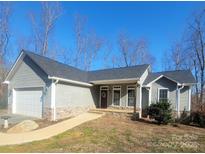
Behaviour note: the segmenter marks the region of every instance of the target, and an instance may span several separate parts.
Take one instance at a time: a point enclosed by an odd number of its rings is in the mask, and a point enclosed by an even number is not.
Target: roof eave
[[[5,79],[2,83],[5,84],[9,84],[9,78],[11,74],[14,70],[16,66],[21,59],[23,59],[23,58],[25,55],[23,51],[24,50],[22,50],[15,62],[8,73]]]
[[[58,77],[52,76],[48,76],[48,79],[61,81],[74,84],[85,86],[91,87],[94,85],[89,83],[78,81],[72,80]]]
[[[98,84],[114,84],[129,83],[134,83],[139,81],[141,79],[137,78],[128,78],[126,79],[116,79],[102,80],[94,80],[89,82],[95,84],[97,85]]]

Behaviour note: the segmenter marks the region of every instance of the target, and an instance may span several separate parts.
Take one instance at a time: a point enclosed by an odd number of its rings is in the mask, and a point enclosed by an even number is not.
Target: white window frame
[[[157,100],[159,101],[160,90],[167,90],[167,98],[169,101],[169,88],[158,88],[158,95]]]
[[[113,85],[112,92],[112,106],[118,106],[116,107],[121,106],[121,86],[119,85],[115,85],[114,87]],[[119,105],[114,105],[114,90],[120,90],[120,101]]]
[[[107,92],[107,107],[108,107],[109,93],[109,86],[100,86],[100,91],[99,102],[99,106],[101,109],[101,92],[102,90],[106,90]]]
[[[135,106],[129,106],[128,103],[128,90],[135,90],[135,102],[137,97],[136,94],[136,85],[127,85],[127,89],[126,98],[126,107],[131,107],[131,108]]]

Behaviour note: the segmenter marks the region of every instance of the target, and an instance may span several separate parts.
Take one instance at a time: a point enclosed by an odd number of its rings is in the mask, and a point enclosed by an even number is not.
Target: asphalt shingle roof
[[[103,80],[121,79],[134,78],[140,78],[145,71],[149,66],[148,64],[143,64],[145,65],[138,65],[129,67],[125,67],[109,69],[100,70],[92,71],[89,72],[89,79],[90,81]]]
[[[192,74],[190,70],[178,70],[174,71],[168,71],[160,72],[152,73],[150,72],[145,80],[143,84],[145,85],[149,84],[149,83],[162,75],[171,79],[181,84],[184,83],[196,83],[196,81]]]
[[[47,75],[66,79],[70,79],[72,80],[85,82],[89,83],[90,81],[103,80],[121,79],[134,78],[140,78],[145,71],[149,66],[148,64],[132,66],[130,67],[126,67],[107,69],[91,71],[84,71],[80,69],[64,64],[46,57],[27,51],[22,51],[37,64]],[[180,83],[195,83],[195,80],[190,70],[182,70],[180,71],[169,71],[163,72],[149,73],[143,84],[145,85],[149,83],[161,75],[167,76],[168,77]]]
[[[64,64],[46,57],[27,51],[22,51],[30,58],[48,75],[57,77],[62,78],[69,79],[77,81],[87,82],[97,80],[108,80],[117,79],[136,78],[140,78],[149,65],[145,64],[146,65],[140,65],[129,67],[116,68],[100,70],[92,71],[84,71],[74,67]]]
[[[77,81],[87,82],[87,72],[76,68],[62,63],[56,61],[46,57],[42,56],[39,55],[31,52],[26,51],[22,51],[31,58],[47,75],[62,78],[69,79]]]

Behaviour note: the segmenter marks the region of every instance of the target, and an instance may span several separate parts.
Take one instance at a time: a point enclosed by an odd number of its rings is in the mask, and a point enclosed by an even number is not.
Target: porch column
[[[142,92],[141,85],[138,85],[137,83],[136,88],[136,107],[138,107],[140,111],[139,112],[139,118],[143,117],[142,116]]]
[[[188,104],[189,102],[188,110],[190,113],[191,109],[191,86],[189,86],[189,99],[188,97],[189,101]]]

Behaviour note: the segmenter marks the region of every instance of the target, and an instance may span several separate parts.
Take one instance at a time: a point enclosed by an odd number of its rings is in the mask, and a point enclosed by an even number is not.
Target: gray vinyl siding
[[[47,79],[47,75],[30,59],[27,57],[25,57],[22,62],[18,67],[13,75],[10,80],[10,83],[8,87],[8,105],[11,106],[12,106],[13,97],[12,90],[13,89],[22,88],[41,87],[44,89],[43,102],[43,107],[47,107],[50,108],[51,98],[51,91],[50,84],[51,86],[51,81]]]
[[[158,89],[161,88],[168,88],[169,92],[169,100],[171,101],[172,107],[175,111],[176,107],[176,94],[177,84],[174,82],[164,77],[160,79],[153,83],[152,82],[152,87],[151,102],[153,103],[157,101],[158,99]]]
[[[146,109],[144,108],[148,107],[149,103],[149,92],[146,88],[142,88],[142,109]]]
[[[30,60],[26,57],[25,57],[21,64],[13,76],[10,81],[11,86],[15,88],[19,88],[34,87],[44,87],[46,83],[45,80],[46,77],[44,73]]]
[[[92,91],[91,88],[87,87],[85,87],[77,85],[70,84],[62,82],[58,82],[60,83],[56,84],[56,105],[57,109],[59,107],[91,107],[95,108],[95,104],[94,100],[97,99],[92,95]]]
[[[187,111],[188,111],[189,101],[189,88],[190,87],[186,86],[184,88],[180,90],[180,111],[183,111],[185,109]]]

